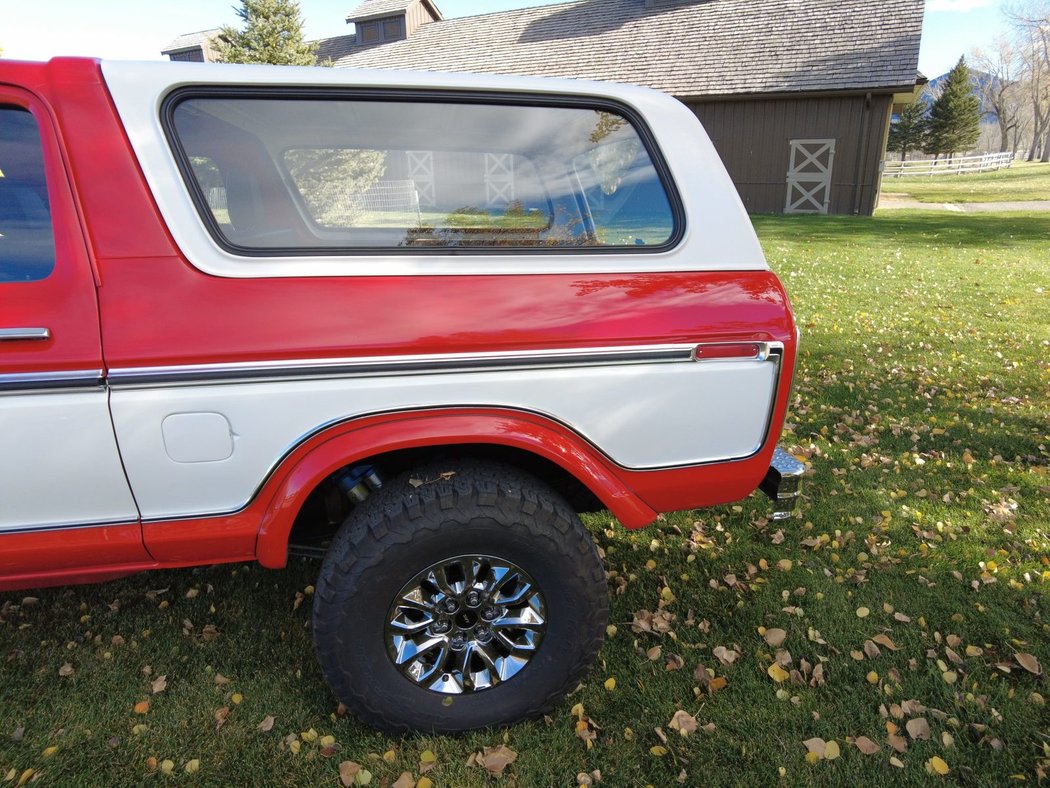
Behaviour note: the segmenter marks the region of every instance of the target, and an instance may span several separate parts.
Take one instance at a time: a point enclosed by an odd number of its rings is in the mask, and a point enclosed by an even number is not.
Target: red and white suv
[[[542,714],[576,684],[600,646],[607,618],[605,574],[578,512],[608,508],[627,528],[640,528],[664,512],[734,501],[762,486],[776,501],[775,516],[789,516],[802,467],[778,447],[798,340],[787,296],[766,262],[732,184],[696,117],[676,100],[654,91],[613,84],[409,73],[55,59],[47,64],[0,61],[0,589],[101,580],[147,569],[242,561],[280,568],[293,548],[324,555],[313,611],[319,660],[336,695],[366,722],[394,730],[458,731]]]

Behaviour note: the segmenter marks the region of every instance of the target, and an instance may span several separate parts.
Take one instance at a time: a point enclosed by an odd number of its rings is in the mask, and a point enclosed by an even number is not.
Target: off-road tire
[[[341,527],[324,560],[316,588],[313,612],[314,640],[321,668],[336,698],[365,723],[396,734],[412,729],[440,733],[455,733],[534,718],[550,711],[582,678],[601,646],[608,617],[608,596],[604,568],[589,533],[560,496],[537,479],[505,465],[464,460],[418,468],[385,482],[384,487],[355,508]],[[494,556],[514,563],[532,577],[546,600],[547,622],[543,638],[528,664],[505,682],[481,691],[453,695],[429,690],[401,673],[387,652],[385,628],[393,599],[410,579],[439,560],[466,554]]]

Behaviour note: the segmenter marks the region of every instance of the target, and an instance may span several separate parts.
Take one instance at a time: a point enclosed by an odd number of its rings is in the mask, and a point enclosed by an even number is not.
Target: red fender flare
[[[269,497],[257,537],[256,558],[265,567],[280,568],[286,565],[289,534],[299,510],[316,485],[339,468],[378,454],[401,449],[458,444],[496,444],[524,450],[557,464],[585,486],[629,529],[650,524],[658,514],[620,480],[614,464],[578,435],[559,423],[531,413],[498,409],[438,409],[401,412],[354,419],[328,428],[299,445],[282,463],[263,490],[262,500]]]

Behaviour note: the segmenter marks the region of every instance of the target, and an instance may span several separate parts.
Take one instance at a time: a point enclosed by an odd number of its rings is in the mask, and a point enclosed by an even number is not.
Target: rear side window
[[[491,249],[555,250],[560,249],[661,249],[673,244],[681,230],[668,181],[638,126],[616,108],[525,105],[448,100],[434,101],[340,97],[325,98],[189,95],[169,102],[167,127],[193,198],[217,241],[244,254],[330,253],[334,250]]]
[[[30,112],[21,107],[0,105],[0,282],[30,282],[47,278],[54,268],[55,249],[46,183],[40,134],[36,121]]]

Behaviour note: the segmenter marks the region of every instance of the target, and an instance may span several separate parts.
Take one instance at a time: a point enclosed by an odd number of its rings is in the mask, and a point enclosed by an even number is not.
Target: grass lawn
[[[987,173],[925,177],[885,178],[881,186],[884,192],[906,194],[919,201],[932,203],[971,202],[988,202],[1050,200],[1050,164],[1039,163],[1015,162],[1011,168]]]
[[[457,738],[418,736],[392,740],[339,715],[314,662],[309,632],[309,595],[318,564],[298,559],[283,573],[245,565],[157,573],[101,585],[0,595],[0,776],[14,784],[32,769],[47,785],[138,785],[143,784],[338,785],[341,761],[361,763],[378,787],[426,770],[434,785],[575,785],[577,774],[600,770],[604,786],[730,785],[932,783],[926,765],[946,766],[950,783],[1002,785],[1014,776],[1032,783],[1050,764],[1050,686],[1050,393],[1050,215],[971,215],[900,212],[867,218],[765,217],[755,220],[769,258],[792,294],[804,338],[787,441],[813,463],[801,517],[778,525],[765,520],[766,502],[757,495],[738,505],[668,516],[647,530],[629,534],[603,514],[587,518],[609,564],[615,628],[587,682],[546,720]],[[468,761],[473,752],[504,743],[519,756],[498,779]],[[661,609],[670,616],[665,635],[635,631],[631,623]],[[598,732],[590,750],[575,734],[574,703]],[[680,709],[702,727],[685,738],[668,724]],[[824,759],[810,764],[804,740],[829,742]],[[865,736],[878,751],[865,755],[851,740]],[[770,670],[778,655],[786,670]]]

